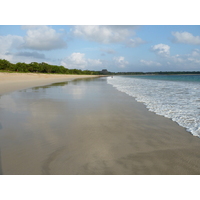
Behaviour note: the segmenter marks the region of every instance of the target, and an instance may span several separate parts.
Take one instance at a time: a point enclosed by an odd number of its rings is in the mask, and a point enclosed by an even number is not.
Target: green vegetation
[[[78,69],[68,69],[62,66],[52,65],[48,64],[44,62],[40,63],[34,62],[32,62],[29,64],[19,62],[15,64],[13,64],[8,61],[4,59],[0,59],[0,71],[3,72],[21,72],[26,73],[30,72],[35,73],[44,73],[63,74],[70,74],[95,75],[99,75],[102,73],[99,71],[82,70]]]
[[[26,72],[37,73],[44,73],[63,74],[71,74],[90,75],[169,75],[188,74],[200,74],[200,71],[182,71],[158,72],[110,72],[105,69],[101,71],[79,70],[81,69],[70,69],[66,68],[63,66],[51,65],[44,62],[40,63],[34,62],[32,62],[28,64],[19,62],[15,64],[13,64],[8,61],[4,59],[0,59],[0,72],[11,72],[9,73],[15,72],[28,73]]]

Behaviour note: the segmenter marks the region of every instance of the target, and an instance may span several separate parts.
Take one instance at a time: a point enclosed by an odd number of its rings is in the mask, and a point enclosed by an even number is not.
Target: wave
[[[200,82],[193,82],[157,80],[143,79],[132,77],[115,76],[114,78],[107,78],[107,83],[110,84],[118,90],[127,94],[135,98],[136,101],[144,103],[148,110],[156,113],[156,114],[164,116],[171,119],[176,122],[194,135],[200,137]]]

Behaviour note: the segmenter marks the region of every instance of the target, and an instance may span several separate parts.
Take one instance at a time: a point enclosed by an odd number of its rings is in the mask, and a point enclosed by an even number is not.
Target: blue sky
[[[116,25],[112,26],[106,25],[81,25],[77,26],[69,25],[22,25],[0,25],[0,59],[5,59],[10,61],[11,63],[24,62],[28,63],[33,62],[46,62],[50,64],[62,65],[68,68],[75,68],[85,70],[99,70],[106,69],[113,72],[124,71],[141,71],[145,72],[154,71],[200,71],[200,26],[198,25],[140,25],[134,26],[128,25]]]

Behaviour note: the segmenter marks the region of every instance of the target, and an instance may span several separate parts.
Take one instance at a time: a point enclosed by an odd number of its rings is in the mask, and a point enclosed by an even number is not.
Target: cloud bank
[[[19,53],[15,53],[14,55],[19,56],[23,56],[28,57],[41,59],[45,59],[45,54],[43,54],[36,52],[17,52]]]
[[[136,35],[135,34],[135,30],[136,30],[138,26],[130,26],[116,25],[110,26],[112,25],[100,25],[102,26],[96,25],[83,25],[79,26],[74,26],[74,27],[71,31],[73,36],[82,38],[86,40],[92,41],[105,44],[117,43],[121,43],[129,47],[135,47],[141,44],[146,43],[140,38],[131,38]]]
[[[23,37],[15,35],[9,35],[5,36],[0,36],[0,53],[6,53],[6,52],[11,50],[14,49],[19,49],[23,43],[24,42]]]
[[[21,26],[22,30],[26,30],[26,34],[24,37],[16,35],[9,35],[3,36],[5,35],[0,36],[0,58],[9,60],[10,62],[14,62],[14,63],[23,61],[28,63],[34,61],[42,61],[39,59],[45,59],[45,54],[36,52],[37,51],[46,51],[64,48],[65,47],[67,46],[65,39],[65,35],[63,33],[55,32],[57,31],[51,28],[52,27],[38,25],[38,26],[33,25],[35,26],[30,25],[32,26]],[[27,51],[23,51],[23,49],[32,50],[36,50],[32,52]]]
[[[111,43],[116,43],[124,41],[131,33],[134,34],[134,32],[130,32],[128,28],[127,27],[119,26],[120,27],[114,26],[107,26],[89,25],[83,25],[79,26],[75,26],[73,30],[72,31],[73,35],[79,37],[83,38],[87,40],[93,41],[106,44]]]
[[[182,55],[177,54],[175,55],[170,55],[170,46],[165,44],[158,44],[153,46],[152,45],[151,51],[153,51],[158,57],[159,62],[152,61],[140,60],[140,62],[142,65],[151,66],[160,66],[168,68],[170,70],[174,70],[174,67],[175,65],[177,70],[181,69],[190,70],[199,70],[200,58],[200,50],[198,49],[194,49],[191,53]]]
[[[21,36],[14,35],[0,36],[0,52],[5,52],[14,49],[23,49],[42,50],[47,50],[60,49],[66,47],[66,43],[64,39],[64,35],[55,31],[55,30],[47,26],[23,26],[22,29],[27,29],[26,36],[23,37]]]
[[[172,32],[172,34],[174,37],[173,41],[176,43],[192,44],[193,45],[200,45],[200,36],[193,36],[191,33],[187,32]]]
[[[61,61],[61,65],[62,65],[67,68],[78,69],[89,69],[97,67],[102,65],[102,62],[98,59],[94,60],[96,59],[88,59],[86,58],[84,53],[74,52],[76,53],[73,53],[69,56],[65,58]]]
[[[47,26],[29,26],[26,28],[29,28],[27,32],[27,34],[24,38],[24,41],[23,48],[38,50],[50,50],[63,48],[67,46],[66,42],[64,41],[63,34],[57,32],[53,29]]]

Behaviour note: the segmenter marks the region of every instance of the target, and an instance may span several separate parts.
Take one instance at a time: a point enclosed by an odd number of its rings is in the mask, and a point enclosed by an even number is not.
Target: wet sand
[[[85,175],[147,175],[200,174],[200,139],[193,136],[184,129],[171,120],[148,111],[143,104],[137,102],[131,97],[117,90],[106,83],[106,78],[96,78],[92,79],[82,79],[65,83],[38,88],[30,89],[1,96],[0,107],[0,122],[2,127],[0,131],[1,169],[2,174],[26,174]]]

